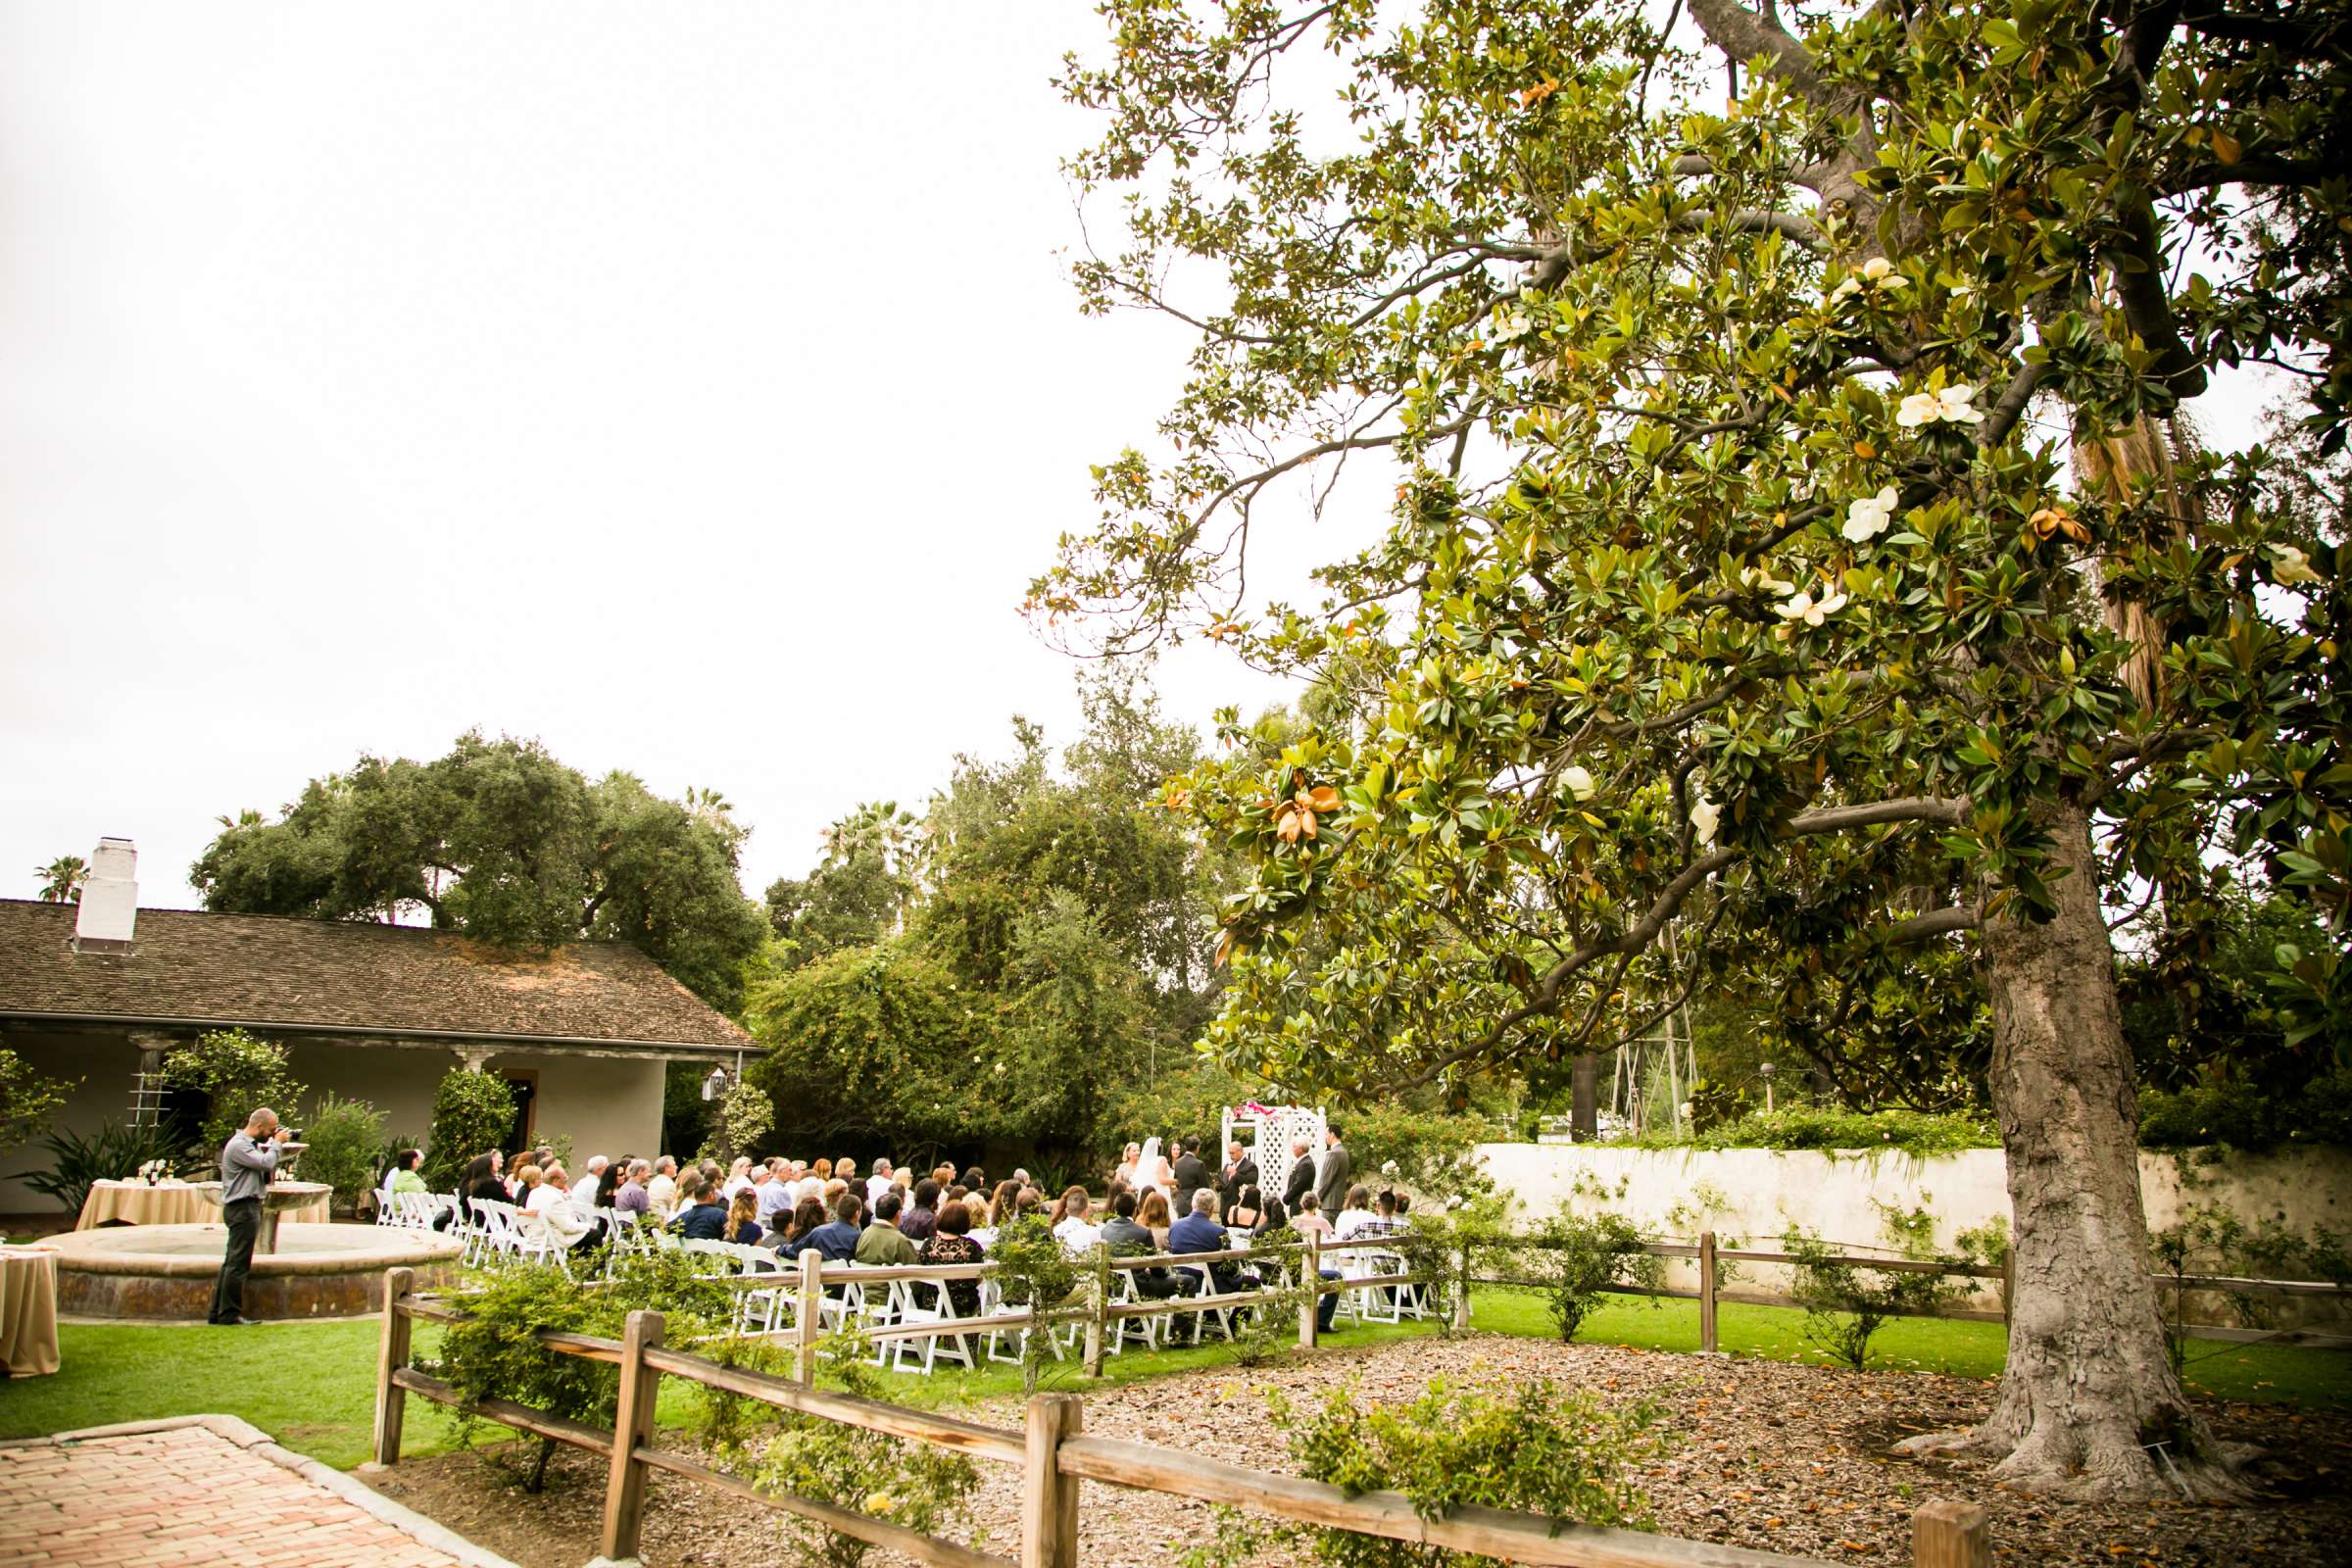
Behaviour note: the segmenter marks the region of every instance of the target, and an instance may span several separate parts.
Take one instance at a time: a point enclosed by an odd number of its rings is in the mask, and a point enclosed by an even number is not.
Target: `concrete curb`
[[[286,1469],[411,1538],[472,1568],[518,1568],[514,1564],[321,1462],[281,1447],[270,1437],[240,1418],[228,1415],[207,1414],[88,1428],[7,1444],[6,1446],[57,1446],[200,1427],[232,1446]]]

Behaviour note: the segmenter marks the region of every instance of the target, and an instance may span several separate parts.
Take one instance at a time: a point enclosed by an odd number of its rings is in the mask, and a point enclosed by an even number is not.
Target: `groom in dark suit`
[[[1310,1155],[1306,1140],[1294,1139],[1291,1145],[1292,1161],[1282,1199],[1286,1213],[1294,1217],[1298,1213],[1300,1200],[1315,1188],[1316,1162]]]
[[[1208,1173],[1196,1153],[1198,1139],[1177,1139],[1172,1143],[1177,1152],[1171,1169],[1174,1191],[1174,1212],[1180,1219],[1191,1215],[1192,1195],[1206,1183]]]

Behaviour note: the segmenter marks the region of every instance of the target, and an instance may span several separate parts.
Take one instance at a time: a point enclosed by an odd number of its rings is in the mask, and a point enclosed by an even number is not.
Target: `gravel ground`
[[[1862,1373],[1772,1361],[1701,1357],[1476,1334],[1322,1352],[1264,1370],[1187,1373],[1089,1395],[1085,1423],[1090,1434],[1141,1440],[1263,1468],[1289,1468],[1255,1390],[1270,1385],[1307,1399],[1351,1379],[1375,1401],[1409,1400],[1435,1375],[1503,1390],[1537,1378],[1597,1390],[1613,1403],[1658,1398],[1681,1442],[1645,1482],[1662,1533],[1859,1564],[1908,1564],[1910,1513],[1932,1496],[1980,1501],[1989,1510],[1996,1556],[2013,1563],[2279,1564],[2343,1562],[2352,1533],[2352,1417],[2227,1403],[2206,1409],[2223,1439],[2260,1445],[2268,1455],[2251,1474],[2263,1500],[2235,1508],[2054,1502],[2008,1492],[1986,1478],[1984,1462],[1891,1459],[1888,1445],[1915,1432],[1967,1425],[1988,1408],[1991,1384],[1917,1373]],[[557,1566],[593,1557],[604,1480],[603,1461],[567,1448],[557,1457],[544,1494],[527,1497],[484,1455],[459,1452],[412,1462],[371,1480],[377,1489],[516,1561]],[[779,1568],[800,1563],[768,1516],[656,1475],[643,1552],[647,1568],[724,1563],[733,1568]],[[1168,1568],[1212,1529],[1208,1505],[1120,1489],[1090,1487],[1081,1506],[1083,1563],[1110,1568]],[[984,1461],[973,1516],[992,1550],[1016,1554],[1018,1498],[1012,1467]],[[1017,1427],[1018,1401],[997,1401],[963,1414]]]

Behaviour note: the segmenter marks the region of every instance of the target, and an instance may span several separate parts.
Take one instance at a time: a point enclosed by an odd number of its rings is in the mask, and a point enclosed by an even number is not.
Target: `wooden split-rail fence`
[[[464,1312],[415,1293],[412,1269],[387,1270],[371,1452],[375,1465],[394,1466],[400,1455],[406,1396],[416,1395],[519,1431],[596,1453],[609,1463],[599,1553],[614,1561],[638,1555],[650,1475],[658,1471],[943,1568],[1078,1568],[1080,1487],[1090,1481],[1220,1503],[1293,1523],[1554,1568],[1828,1568],[1812,1559],[1472,1506],[1425,1519],[1401,1493],[1361,1493],[1149,1445],[1085,1435],[1082,1398],[1070,1394],[1041,1394],[1029,1398],[1018,1430],[815,1389],[817,1297],[826,1283],[876,1282],[882,1274],[950,1279],[974,1275],[986,1265],[891,1270],[827,1268],[804,1253],[802,1310],[794,1327],[795,1370],[789,1377],[722,1364],[664,1345],[664,1316],[649,1309],[628,1313],[621,1340],[545,1330],[535,1336],[548,1349],[616,1366],[619,1375],[615,1424],[609,1431],[501,1399],[467,1400],[451,1385],[410,1365],[415,1321],[464,1321]],[[662,1378],[676,1378],[808,1416],[1020,1467],[1021,1509],[1017,1560],[822,1501],[769,1491],[655,1444],[655,1414]],[[1991,1568],[1986,1513],[1977,1505],[1937,1499],[1916,1510],[1913,1525],[1913,1568]],[[1320,1281],[1310,1243],[1300,1276],[1315,1283],[1300,1309],[1300,1340],[1313,1343],[1317,1294],[1384,1289],[1413,1283],[1414,1276],[1375,1275],[1336,1282]],[[1031,1313],[896,1327],[906,1332],[974,1332],[1029,1325]],[[1103,1321],[1101,1277],[1111,1266],[1152,1266],[1154,1259],[1105,1259],[1099,1253],[1089,1358],[1099,1365]],[[1200,1309],[1198,1298],[1112,1306],[1127,1315]],[[1263,1292],[1216,1297],[1229,1307],[1282,1293]],[[894,1330],[866,1331],[869,1343]]]

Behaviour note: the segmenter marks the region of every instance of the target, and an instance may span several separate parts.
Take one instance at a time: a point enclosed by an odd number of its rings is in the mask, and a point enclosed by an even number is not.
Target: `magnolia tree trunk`
[[[2099,913],[2086,813],[2064,806],[2048,821],[2056,840],[2050,869],[2059,911],[2049,922],[1989,920],[1983,941],[1995,1026],[1991,1089],[2003,1137],[2013,1215],[2016,1286],[2006,1365],[1992,1412],[1974,1432],[1918,1437],[1900,1446],[1903,1451],[1970,1450],[2003,1455],[1993,1474],[2025,1489],[2085,1498],[2179,1496],[2217,1499],[2239,1494],[2220,1447],[2190,1407],[2170,1360],[2153,1286],[2136,1158],[2132,1070],[2121,1028],[2109,936]]]

